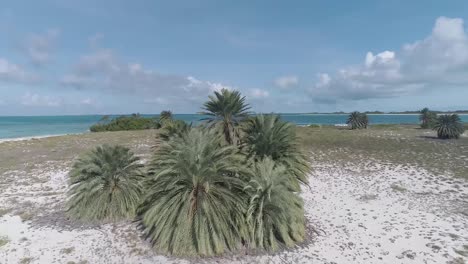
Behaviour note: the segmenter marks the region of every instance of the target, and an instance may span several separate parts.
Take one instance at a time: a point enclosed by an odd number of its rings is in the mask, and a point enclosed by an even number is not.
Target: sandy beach
[[[147,131],[87,134],[43,138],[36,140],[6,142],[0,145],[2,155],[0,189],[0,263],[193,263],[429,263],[446,263],[459,264],[468,262],[468,179],[459,177],[461,166],[467,163],[468,145],[465,137],[455,145],[445,145],[441,153],[453,148],[465,154],[452,162],[453,170],[443,167],[431,167],[416,159],[422,150],[413,147],[414,153],[408,152],[402,144],[428,144],[423,138],[413,139],[425,132],[409,130],[369,130],[366,135],[349,134],[353,131],[335,132],[302,128],[301,134],[305,145],[311,146],[308,152],[313,169],[309,176],[310,186],[304,186],[302,190],[309,229],[308,240],[301,245],[275,254],[257,253],[248,253],[204,259],[183,259],[159,255],[138,234],[135,224],[129,221],[113,224],[95,225],[83,224],[70,220],[64,212],[64,202],[66,198],[68,172],[74,158],[81,152],[98,143],[118,141],[126,142],[144,161],[148,160],[154,136],[153,132]],[[382,150],[362,149],[353,151],[350,145],[323,145],[327,140],[324,134],[347,133],[356,140],[380,141]],[[430,144],[440,150],[442,142],[432,140]],[[387,145],[397,145],[397,150],[390,149]],[[314,141],[316,136],[324,137],[319,141]],[[429,157],[419,157],[431,162]]]

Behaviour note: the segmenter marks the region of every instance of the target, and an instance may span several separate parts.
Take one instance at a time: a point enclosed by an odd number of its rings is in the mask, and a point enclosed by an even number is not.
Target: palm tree
[[[174,137],[180,137],[188,132],[191,128],[191,124],[187,124],[187,123],[181,120],[169,120],[171,121],[166,121],[162,127],[159,132],[159,136],[162,140],[167,141],[171,138]]]
[[[369,122],[368,119],[367,115],[365,113],[361,113],[357,111],[355,111],[350,114],[346,123],[349,125],[351,125],[351,129],[358,129],[367,128]]]
[[[163,125],[167,122],[173,120],[173,116],[171,111],[167,110],[163,110],[160,114],[159,116],[159,120],[162,126]]]
[[[240,247],[245,227],[245,201],[243,189],[244,183],[237,177],[232,177],[227,175],[234,175],[244,167],[240,165],[242,160],[236,147],[222,144],[223,139],[221,135],[212,130],[193,129],[180,137],[173,137],[169,141],[163,142],[158,149],[150,166],[151,179],[148,184],[148,193],[139,211],[140,226],[148,239],[156,250],[175,255],[200,255],[207,256],[220,254],[228,250],[232,251]]]
[[[249,200],[246,219],[248,224],[249,239],[250,247],[272,251],[276,250],[280,247],[290,247],[303,240],[305,235],[305,219],[304,215],[303,202],[300,196],[288,190],[286,180],[287,168],[281,165],[277,166],[273,160],[269,158],[265,159],[254,164],[251,174],[251,179],[248,185],[244,188],[247,192],[249,196]]]
[[[244,134],[243,141],[246,147],[247,156],[258,161],[268,157],[288,168],[288,173],[291,177],[291,186],[298,191],[300,182],[307,184],[307,174],[310,170],[309,164],[297,145],[297,141],[295,133],[295,127],[290,123],[282,121],[278,115],[259,115],[249,118],[243,129]]]
[[[464,133],[464,128],[460,118],[457,114],[453,114],[449,115],[440,115],[437,119],[433,128],[435,130],[437,130],[437,134],[438,138],[443,139],[456,139],[460,137],[460,135]]]
[[[207,120],[209,124],[210,124],[218,127],[223,134],[227,143],[233,145],[237,145],[239,142],[239,125],[244,119],[248,117],[248,110],[250,109],[249,105],[245,101],[245,96],[241,96],[240,92],[236,91],[231,91],[227,89],[223,89],[219,92],[215,91],[213,96],[209,96],[209,101],[205,103],[202,108],[204,111],[200,113],[200,114],[209,116],[203,120]]]
[[[144,177],[141,171],[143,165],[139,163],[139,158],[135,156],[129,149],[121,146],[114,146],[104,145],[96,148],[82,157],[74,164],[70,174],[70,188],[68,193],[67,210],[70,215],[75,218],[87,221],[96,221],[117,220],[125,218],[129,218],[133,216],[140,201],[140,197],[142,193],[142,181]]]
[[[427,108],[423,108],[420,112],[419,120],[421,121],[421,128],[423,128],[425,129],[433,127],[437,119],[437,115],[435,112],[431,111]]]

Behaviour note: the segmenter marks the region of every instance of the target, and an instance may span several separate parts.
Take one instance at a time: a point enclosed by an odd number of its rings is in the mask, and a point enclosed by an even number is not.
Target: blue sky
[[[41,115],[127,113],[157,113],[166,108],[178,113],[196,113],[210,93],[223,87],[241,90],[256,111],[269,112],[306,112],[321,111],[382,110],[386,111],[416,109],[426,107],[443,110],[468,109],[468,31],[465,23],[468,18],[468,1],[334,1],[138,1],[45,0],[41,1],[3,0],[0,11],[0,115]]]

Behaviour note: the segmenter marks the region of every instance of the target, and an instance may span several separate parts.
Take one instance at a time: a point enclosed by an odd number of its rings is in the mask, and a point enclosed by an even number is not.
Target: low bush
[[[137,114],[134,114],[130,116],[121,116],[105,122],[101,122],[91,126],[90,129],[91,132],[117,131],[133,130],[154,129],[159,128],[160,126],[159,120],[149,117],[143,117]]]

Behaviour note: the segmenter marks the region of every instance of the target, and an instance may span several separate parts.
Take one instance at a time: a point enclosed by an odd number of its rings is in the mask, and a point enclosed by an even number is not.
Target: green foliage
[[[367,114],[358,112],[359,111],[355,111],[350,114],[346,123],[351,126],[351,129],[363,129],[368,127],[369,122]]]
[[[127,148],[120,146],[114,146],[104,145],[96,148],[80,158],[74,165],[69,175],[71,187],[68,194],[69,198],[67,202],[67,210],[70,215],[75,218],[87,221],[96,221],[117,220],[134,216],[143,188],[142,181],[144,177],[141,171],[142,166],[139,162],[139,159]]]
[[[465,130],[460,118],[457,114],[453,114],[449,115],[440,115],[437,119],[433,128],[433,129],[437,131],[437,134],[438,138],[443,139],[455,139],[459,138],[461,134],[463,134]]]
[[[148,129],[159,128],[159,123],[153,118],[147,118],[143,117],[138,114],[133,114],[130,116],[121,116],[111,120],[110,121],[108,117],[104,120],[104,116],[100,123],[92,125],[90,128],[91,133],[92,132],[116,131],[129,130],[137,130]]]
[[[277,115],[258,115],[248,119],[243,130],[244,134],[243,141],[246,147],[247,156],[258,161],[268,157],[281,164],[287,167],[292,189],[299,190],[299,182],[307,184],[307,174],[310,169],[305,157],[301,152],[297,144],[294,125],[284,121]]]
[[[248,208],[246,216],[249,232],[249,247],[273,251],[283,247],[290,247],[299,242],[304,241],[305,231],[305,219],[302,198],[297,194],[290,191],[287,186],[287,167],[280,165],[276,165],[274,161],[270,158],[267,158],[254,164],[251,174],[251,180],[245,188],[249,196]]]
[[[250,107],[245,101],[245,96],[241,96],[240,92],[236,91],[231,91],[223,88],[220,92],[216,91],[214,96],[209,96],[209,101],[205,103],[202,108],[204,111],[200,113],[209,117],[205,119],[212,126],[214,126],[224,134],[225,139],[228,144],[235,145],[239,144],[240,133],[239,126],[242,121],[248,117],[248,111]]]
[[[242,169],[241,162],[243,158],[239,155],[236,147],[223,145],[221,136],[213,131],[205,131],[198,129],[193,129],[180,137],[174,137],[160,145],[150,166],[151,178],[148,183],[148,192],[139,211],[139,215],[141,226],[145,235],[157,250],[174,255],[197,255],[208,256],[238,249],[241,245],[241,241],[245,219],[243,183],[239,178],[232,176]]]
[[[167,142],[170,138],[175,137],[181,137],[189,132],[191,128],[191,125],[181,120],[173,120],[169,121],[166,121],[162,127],[159,132],[159,138]]]
[[[161,112],[159,116],[159,121],[161,125],[163,125],[167,122],[173,121],[173,117],[172,112],[168,110],[165,110]]]
[[[421,121],[421,128],[426,129],[431,128],[435,127],[434,126],[437,121],[437,113],[433,111],[431,111],[427,108],[423,108],[420,112],[419,120]]]

